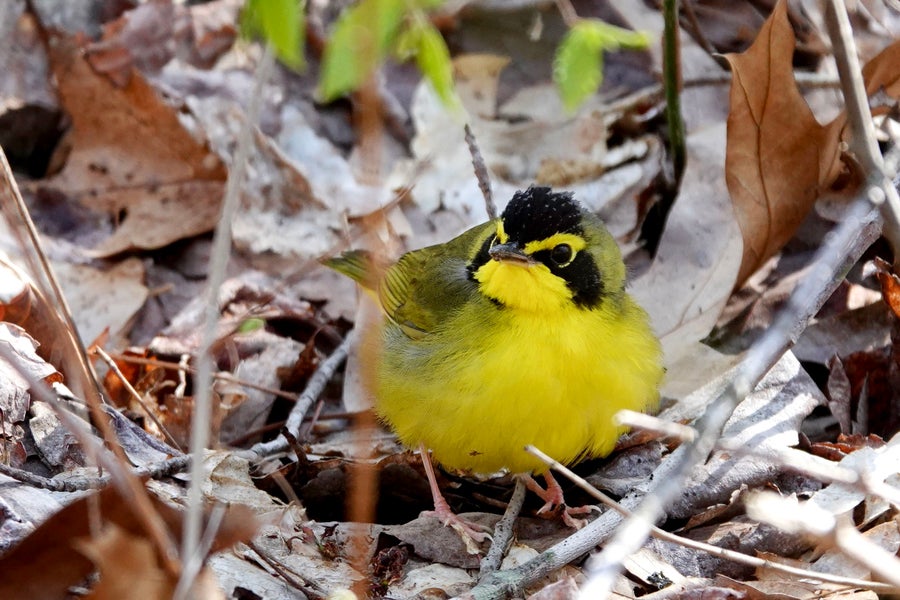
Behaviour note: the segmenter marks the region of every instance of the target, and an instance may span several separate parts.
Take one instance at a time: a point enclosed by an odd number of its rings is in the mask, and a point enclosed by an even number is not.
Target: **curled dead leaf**
[[[739,284],[780,249],[792,236],[824,188],[837,177],[840,167],[839,133],[844,120],[840,118],[825,126],[819,124],[800,92],[793,75],[792,58],[795,46],[795,37],[787,15],[787,2],[780,0],[751,47],[745,53],[725,55],[733,72],[728,123],[728,141],[726,153],[726,180],[744,241],[743,259],[738,279]]]

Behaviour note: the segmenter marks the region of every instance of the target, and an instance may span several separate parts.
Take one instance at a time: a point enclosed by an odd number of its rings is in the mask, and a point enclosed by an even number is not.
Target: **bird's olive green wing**
[[[468,278],[467,268],[487,237],[493,235],[496,226],[492,221],[473,228],[445,243],[410,252],[402,256],[398,262],[388,269],[379,287],[379,298],[385,311],[410,337],[420,338],[436,329],[440,323],[472,297],[476,290],[476,284]]]

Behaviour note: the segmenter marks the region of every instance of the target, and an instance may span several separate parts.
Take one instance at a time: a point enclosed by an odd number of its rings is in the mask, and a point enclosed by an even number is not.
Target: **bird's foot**
[[[455,530],[461,538],[469,554],[481,554],[478,544],[492,538],[487,532],[489,528],[463,519],[453,512],[440,491],[428,451],[424,446],[420,446],[420,453],[423,465],[432,494],[435,507],[434,511],[423,511],[422,516],[433,516],[439,519],[442,524]]]
[[[452,511],[446,502],[436,502],[435,510],[422,512],[421,516],[431,516],[435,517],[445,526],[454,529],[458,534],[464,543],[469,554],[478,554],[482,552],[479,546],[479,544],[487,540],[492,540],[491,536],[488,532],[489,528],[479,524],[467,521]]]
[[[595,511],[600,513],[600,509],[596,506],[592,505],[585,505],[578,507],[570,507],[564,504],[562,506],[561,517],[563,521],[567,526],[577,530],[582,528],[589,522],[585,519],[574,518],[576,517],[573,515],[585,515]]]
[[[599,510],[597,506],[588,505],[577,507],[566,506],[563,489],[549,471],[543,475],[547,485],[546,489],[540,486],[530,474],[523,475],[526,487],[532,491],[546,503],[536,512],[540,514],[562,507],[561,516],[563,521],[566,525],[575,529],[580,529],[587,524],[587,520],[575,518],[575,515],[582,515]]]

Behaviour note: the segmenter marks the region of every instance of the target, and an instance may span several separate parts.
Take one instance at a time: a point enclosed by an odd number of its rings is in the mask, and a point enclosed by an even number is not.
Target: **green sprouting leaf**
[[[567,110],[572,111],[600,87],[603,77],[603,51],[622,48],[629,49],[642,49],[647,47],[650,38],[645,33],[626,30],[595,19],[584,19],[575,24],[560,43],[555,56],[553,77]]]
[[[242,34],[247,37],[259,35],[272,45],[278,59],[290,67],[296,69],[301,69],[304,65],[302,49],[305,35],[305,13],[302,0],[249,0],[242,15],[241,24]]]
[[[455,93],[450,54],[442,35],[430,22],[422,20],[417,37],[416,54],[416,62],[423,74],[428,80],[444,104],[448,106],[456,106],[460,103]]]
[[[650,41],[650,37],[648,33],[641,31],[633,31],[614,26],[599,20],[592,19],[584,21],[594,29],[598,37],[603,40],[602,48],[605,50],[626,49],[639,50],[646,49],[649,45]]]
[[[262,329],[265,325],[265,319],[257,318],[247,318],[241,322],[237,329],[238,333],[250,333],[257,330]]]
[[[337,21],[324,52],[318,93],[321,98],[327,102],[358,88],[384,59],[397,36],[397,32],[405,14],[406,4],[404,0],[362,0],[359,4],[347,9]]]
[[[602,41],[595,28],[587,26],[587,20],[576,24],[565,36],[557,49],[554,61],[553,77],[567,110],[572,111],[599,88],[602,81],[602,70],[601,55]]]

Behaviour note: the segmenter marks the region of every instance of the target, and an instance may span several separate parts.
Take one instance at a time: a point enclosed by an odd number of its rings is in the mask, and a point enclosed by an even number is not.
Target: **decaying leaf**
[[[885,302],[895,317],[900,318],[900,278],[893,271],[891,265],[882,259],[876,257],[871,264],[871,268],[878,280],[881,286],[882,296]]]
[[[94,72],[73,40],[62,36],[54,36],[49,45],[49,54],[62,105],[71,117],[70,150],[63,171],[41,185],[59,190],[89,207],[105,211],[119,219],[119,232],[97,248],[97,255],[107,256],[131,248],[158,248],[182,238],[211,230],[217,220],[226,171],[220,159],[203,143],[196,140],[179,122],[177,112],[165,104],[141,75],[135,72],[124,87],[118,87],[106,77]]]
[[[39,525],[36,530],[0,559],[0,569],[5,574],[0,580],[0,598],[28,598],[32,600],[54,600],[64,597],[67,589],[85,579],[96,567],[82,551],[75,548],[93,547],[87,554],[107,557],[103,542],[97,545],[87,541],[92,534],[92,516],[101,518],[100,524],[114,527],[113,540],[107,539],[107,545],[117,537],[133,549],[144,546],[135,542],[135,538],[147,539],[140,520],[136,517],[133,504],[123,499],[114,488],[110,487],[98,493],[82,496]],[[210,552],[217,552],[240,541],[249,540],[258,526],[248,508],[232,505],[228,508],[215,536]],[[170,529],[175,540],[179,537],[183,514],[178,510],[150,496],[153,506]]]
[[[881,90],[893,99],[900,98],[900,60],[900,41],[897,41],[887,47],[869,61],[862,69],[867,95],[872,96]]]
[[[61,376],[54,367],[36,353],[38,343],[25,331],[18,326],[7,323],[0,323],[0,343],[5,344],[15,361],[13,366],[5,360],[0,360],[0,416],[4,422],[15,423],[23,421],[30,402],[29,381],[19,373],[24,373],[37,380],[44,380],[48,383],[62,380]]]
[[[742,281],[779,250],[790,239],[820,193],[836,176],[840,167],[838,129],[842,124],[841,119],[824,126],[819,124],[797,87],[793,74],[792,59],[796,39],[787,17],[787,2],[781,0],[761,30],[754,44],[745,53],[726,55],[733,72],[726,157],[726,179],[744,242],[743,256],[738,282]]]
[[[152,543],[145,538],[130,533],[114,524],[109,524],[94,537],[73,540],[73,546],[96,565],[101,576],[89,597],[99,599],[109,599],[130,596],[144,598],[148,600],[162,600],[171,597],[178,580],[159,565]]]
[[[54,267],[63,289],[81,339],[87,343],[98,338],[105,330],[111,339],[105,347],[123,347],[126,330],[134,316],[148,298],[149,292],[144,283],[145,269],[139,258],[129,258],[113,266],[102,269],[91,266],[68,263],[57,263]]]

